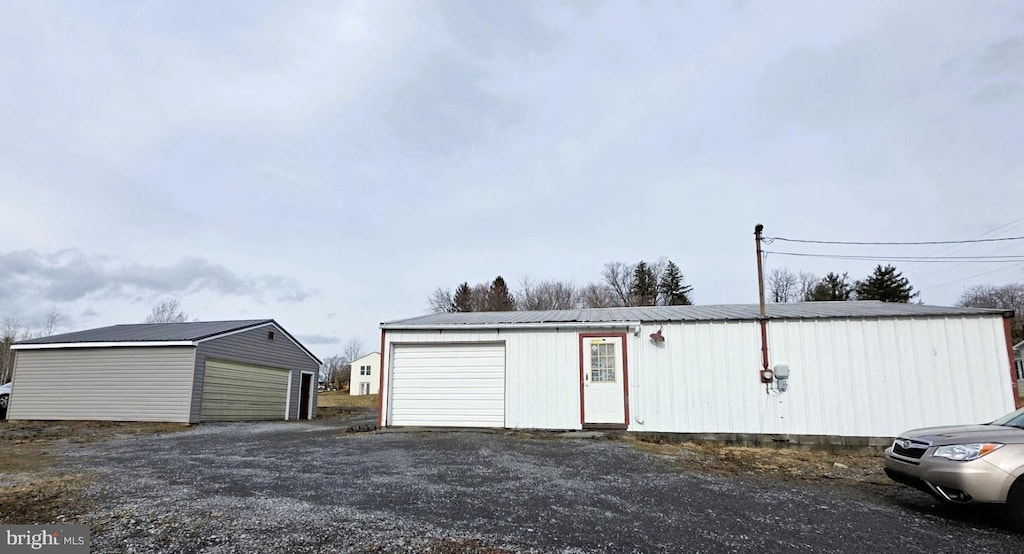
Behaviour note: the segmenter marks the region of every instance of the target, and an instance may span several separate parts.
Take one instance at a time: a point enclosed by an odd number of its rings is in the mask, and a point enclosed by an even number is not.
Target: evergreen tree
[[[470,312],[475,311],[474,304],[473,292],[467,281],[458,286],[453,297],[454,312]]]
[[[515,310],[515,302],[510,292],[504,279],[499,275],[494,280],[490,286],[487,299],[487,311],[511,311]]]
[[[830,272],[816,284],[806,295],[804,300],[809,301],[845,301],[850,300],[854,291],[854,287],[850,284],[848,274],[845,273],[841,275]]]
[[[692,305],[689,295],[692,291],[692,286],[684,285],[684,278],[678,266],[671,261],[668,261],[661,279],[658,285],[658,295],[664,305]]]
[[[882,266],[878,265],[870,276],[862,281],[856,282],[855,290],[858,300],[879,300],[884,302],[907,303],[918,295],[905,277],[891,265]]]
[[[635,266],[633,283],[630,292],[630,304],[634,306],[652,306],[656,304],[658,293],[658,284],[652,268],[645,261],[641,261]]]

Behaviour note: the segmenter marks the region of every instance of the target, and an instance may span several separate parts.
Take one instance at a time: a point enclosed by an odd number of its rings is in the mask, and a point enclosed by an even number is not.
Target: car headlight
[[[933,456],[945,458],[956,461],[968,461],[980,458],[1002,447],[1002,443],[975,443],[973,444],[968,444],[941,446],[934,451]]]

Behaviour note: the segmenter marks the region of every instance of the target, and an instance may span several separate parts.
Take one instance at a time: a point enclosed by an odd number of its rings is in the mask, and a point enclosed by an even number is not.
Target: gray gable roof
[[[381,323],[381,328],[428,328],[434,326],[473,326],[557,323],[649,322],[755,320],[759,319],[759,306],[755,304],[729,305],[666,306],[607,308],[543,311],[479,312],[433,314]],[[952,307],[867,301],[833,301],[766,304],[766,312],[769,319],[867,318],[880,317],[924,317],[992,315],[1013,313],[998,309]]]
[[[16,342],[16,344],[45,344],[111,342],[149,342],[194,341],[274,322],[271,318],[259,320],[246,320],[178,323],[132,324],[117,325],[56,335]]]

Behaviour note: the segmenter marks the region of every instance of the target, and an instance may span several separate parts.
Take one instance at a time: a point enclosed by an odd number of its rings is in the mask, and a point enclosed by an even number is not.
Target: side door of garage
[[[288,400],[290,371],[285,369],[271,368],[240,363],[206,359],[200,410],[200,421],[284,420]]]
[[[434,426],[503,428],[505,423],[505,344],[394,344],[390,382],[389,425],[402,426]]]

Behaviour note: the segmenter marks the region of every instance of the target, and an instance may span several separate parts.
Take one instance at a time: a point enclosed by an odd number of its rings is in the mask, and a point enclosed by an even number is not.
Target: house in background
[[[435,314],[382,324],[383,362],[381,426],[432,426],[553,429],[609,428],[640,432],[789,437],[799,440],[857,444],[864,438],[877,441],[910,428],[989,421],[1012,411],[1018,403],[1017,378],[1008,341],[1012,311],[860,301],[769,304],[763,326],[757,305],[666,306],[552,311]],[[767,352],[762,353],[762,335],[767,341]],[[774,372],[763,372],[765,361]]]
[[[351,363],[350,386],[350,395],[357,395],[378,394],[380,385],[380,370],[381,356],[379,352],[373,352],[355,360]]]
[[[272,319],[256,320],[118,325],[17,342],[11,348],[16,352],[14,377],[8,417],[13,420],[89,420],[182,422],[293,419],[312,419],[316,412],[316,378],[321,361]]]

